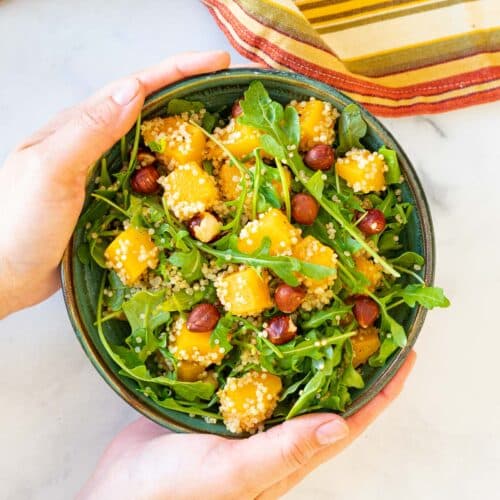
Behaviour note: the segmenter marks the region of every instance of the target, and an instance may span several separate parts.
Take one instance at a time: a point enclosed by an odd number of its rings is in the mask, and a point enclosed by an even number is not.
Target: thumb
[[[37,154],[48,160],[45,164],[49,170],[48,174],[55,174],[60,181],[66,178],[78,176],[85,177],[90,165],[132,128],[137,118],[144,102],[145,92],[142,84],[137,78],[129,77],[111,84],[100,92],[73,110],[67,121],[44,140],[34,146]]]
[[[245,440],[234,442],[232,458],[237,469],[244,476],[245,482],[249,487],[257,482],[260,492],[291,474],[304,465],[319,451],[332,444],[348,436],[349,429],[345,421],[339,415],[325,414],[313,414],[290,420],[263,433],[258,434]]]

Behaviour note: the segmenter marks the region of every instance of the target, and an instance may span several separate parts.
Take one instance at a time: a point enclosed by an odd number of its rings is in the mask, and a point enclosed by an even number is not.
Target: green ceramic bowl
[[[159,424],[175,431],[206,432],[224,435],[231,435],[222,424],[208,424],[204,420],[162,408],[138,392],[134,381],[120,375],[118,368],[110,358],[100,343],[97,330],[94,325],[98,292],[103,270],[94,264],[82,265],[75,252],[83,238],[83,231],[76,229],[63,260],[62,269],[63,290],[68,312],[76,334],[90,360],[108,384],[126,401],[141,413]],[[162,89],[148,98],[143,109],[143,120],[165,113],[167,103],[173,98],[185,98],[204,102],[209,110],[214,110],[231,104],[239,98],[252,80],[261,80],[272,98],[285,103],[293,99],[299,100],[311,96],[332,103],[339,111],[353,101],[330,86],[294,73],[259,69],[234,69],[187,79]],[[363,110],[363,116],[368,125],[368,132],[363,141],[370,150],[377,150],[384,144],[397,152],[401,168],[406,181],[402,187],[402,198],[416,207],[412,215],[403,238],[408,249],[422,254],[427,262],[422,275],[427,284],[432,284],[434,272],[434,244],[431,217],[426,199],[414,169],[403,150],[388,131],[367,111]],[[403,323],[408,335],[408,344],[405,348],[395,352],[384,367],[376,368],[366,367],[363,374],[367,382],[365,388],[354,393],[351,405],[346,409],[344,416],[351,415],[372,399],[392,378],[407,356],[422,327],[426,312],[421,306],[410,310],[402,311],[397,319]],[[103,325],[105,334],[111,343],[124,336],[126,327],[125,322],[111,321]],[[108,154],[108,165],[119,169],[119,149],[116,145]],[[95,174],[90,175],[89,190]],[[127,140],[133,140],[130,133]]]

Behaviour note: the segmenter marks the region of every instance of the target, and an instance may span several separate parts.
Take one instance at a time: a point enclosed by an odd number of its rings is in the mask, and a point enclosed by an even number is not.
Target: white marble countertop
[[[346,453],[323,466],[287,496],[291,499],[408,500],[458,498],[463,500],[498,497],[497,475],[500,470],[500,404],[497,367],[500,348],[499,308],[500,268],[498,263],[500,159],[498,136],[500,125],[500,102],[437,116],[384,120],[413,160],[427,192],[434,217],[438,255],[436,282],[446,289],[454,308],[430,313],[416,347],[420,358],[401,398]],[[117,0],[80,2],[59,0],[0,0],[0,163],[13,145],[60,109],[78,101],[108,81],[180,51],[222,48],[230,50],[236,62],[241,62],[198,0]],[[9,317],[0,323],[2,380],[0,426],[0,499],[71,499],[90,472],[111,436],[138,415],[111,390],[88,362],[71,328],[59,293],[41,305]]]

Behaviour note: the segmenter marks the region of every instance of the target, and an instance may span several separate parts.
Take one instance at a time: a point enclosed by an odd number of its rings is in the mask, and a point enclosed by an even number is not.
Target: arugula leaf
[[[328,308],[314,312],[311,316],[302,326],[303,328],[308,329],[316,328],[322,325],[328,321],[335,321],[336,323],[336,318],[344,316],[347,313],[351,311],[352,305],[334,303],[334,305]]]
[[[336,149],[337,154],[343,154],[355,147],[356,148],[364,149],[364,147],[360,141],[366,134],[367,130],[367,125],[362,116],[360,107],[355,104],[350,104],[342,110],[339,120],[338,136],[339,140],[339,144]]]
[[[237,237],[233,235],[229,240],[229,248],[225,250],[218,250],[196,241],[197,246],[204,252],[214,256],[219,257],[222,261],[242,263],[256,268],[263,267],[268,269],[273,272],[286,283],[292,286],[297,286],[299,281],[295,273],[298,272],[314,279],[322,278],[334,275],[336,270],[325,266],[304,262],[292,257],[284,256],[271,256],[269,253],[270,242],[269,238],[264,238],[262,246],[252,254],[248,254],[241,252],[237,249]]]
[[[394,342],[392,338],[388,337],[385,337],[382,342],[381,346],[378,352],[370,357],[368,362],[370,366],[375,367],[379,367],[384,365],[389,357],[399,346]]]
[[[401,177],[401,172],[396,152],[390,149],[383,145],[378,152],[384,156],[385,162],[388,166],[388,170],[385,174],[385,180],[388,185],[395,184],[399,184]]]
[[[78,246],[77,251],[77,255],[80,262],[84,265],[88,265],[91,261],[90,248],[88,243],[82,243]]]
[[[131,335],[127,339],[127,344],[136,352],[139,359],[143,361],[158,348],[165,346],[165,340],[160,340],[154,333],[155,329],[166,323],[170,320],[170,314],[158,307],[163,303],[165,291],[153,292],[142,291],[137,293],[130,299],[122,304],[122,308],[132,329]]]
[[[326,377],[324,370],[318,370],[309,381],[304,388],[300,397],[296,400],[294,404],[288,413],[286,417],[287,420],[297,415],[305,410],[316,396],[324,385]]]
[[[168,259],[169,262],[180,269],[182,276],[190,283],[203,277],[202,270],[201,272],[204,261],[202,254],[195,248],[193,248],[187,252],[179,251],[173,252]]]
[[[392,297],[399,297],[404,300],[408,306],[413,307],[418,303],[428,309],[432,309],[438,307],[447,308],[450,304],[449,299],[445,296],[442,288],[436,287],[430,287],[420,284],[412,284],[397,292]]]
[[[206,295],[204,291],[198,290],[189,295],[185,290],[181,290],[170,295],[159,307],[162,311],[169,312],[180,312],[192,309],[194,305],[195,305],[204,299],[205,295]]]
[[[161,154],[165,152],[166,148],[166,144],[167,142],[165,138],[160,138],[156,141],[150,141],[146,143],[146,146],[153,152],[159,153]]]
[[[212,348],[217,345],[225,350],[226,355],[233,347],[229,340],[229,335],[234,325],[239,319],[228,313],[222,318],[218,322],[216,326],[212,332],[210,338],[210,344]]]
[[[167,115],[179,115],[186,112],[189,113],[194,112],[198,112],[205,108],[205,104],[200,101],[191,101],[183,99],[173,99],[168,102],[167,108]]]
[[[112,296],[108,299],[108,307],[113,311],[120,311],[123,303],[125,299],[125,293],[130,289],[124,285],[121,280],[118,276],[115,271],[110,271],[108,278],[111,288],[112,292]]]
[[[322,177],[323,173],[322,171],[317,171],[305,184],[306,189],[317,199],[320,199],[322,196],[324,188],[324,182]]]
[[[219,414],[208,411],[198,407],[191,404],[187,406],[181,404],[173,398],[171,397],[160,399],[154,391],[150,387],[146,387],[140,390],[143,394],[151,399],[158,405],[164,408],[188,414],[202,417],[213,418],[217,420],[221,420],[222,418]]]
[[[389,338],[392,338],[395,344],[399,347],[405,347],[407,342],[406,334],[403,327],[393,318],[391,317],[385,309],[385,307],[381,307],[381,319],[382,317],[381,326],[382,330],[388,333]]]
[[[281,159],[285,158],[285,152],[282,146],[280,146],[276,140],[270,134],[265,134],[260,137],[260,145],[264,150],[267,153],[271,156],[276,158]]]
[[[402,267],[409,268],[415,266],[413,265],[423,266],[425,262],[424,258],[420,255],[414,252],[407,251],[395,258],[390,260],[392,264]]]

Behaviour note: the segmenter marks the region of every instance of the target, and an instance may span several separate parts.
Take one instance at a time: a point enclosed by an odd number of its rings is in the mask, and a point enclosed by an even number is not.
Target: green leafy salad
[[[283,105],[271,99],[261,82],[254,80],[232,108],[209,113],[202,102],[173,99],[160,117],[137,122],[133,143],[121,140],[121,167],[108,169],[107,158],[102,159],[89,202],[79,222],[85,236],[77,251],[81,263],[101,266],[105,270],[98,298],[96,324],[102,344],[123,375],[137,381],[137,390],[162,407],[205,419],[210,424],[221,420],[232,433],[255,432],[266,425],[318,410],[344,411],[376,367],[383,366],[392,354],[407,343],[403,320],[418,304],[428,309],[450,305],[442,290],[425,284],[421,276],[425,263],[422,256],[408,250],[406,229],[414,207],[402,199],[402,178],[396,152],[384,146],[373,152],[363,142],[368,128],[357,105],[349,104],[340,113],[330,103],[312,98]],[[120,322],[127,335],[116,339],[104,334],[103,324]]]

